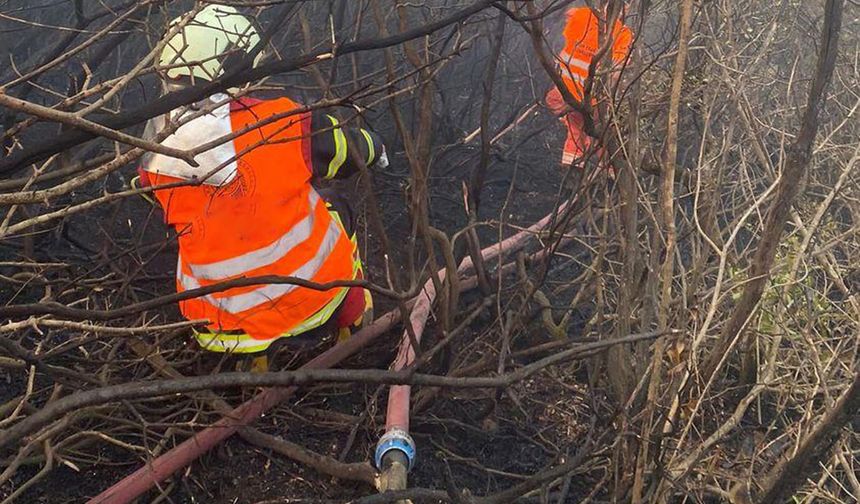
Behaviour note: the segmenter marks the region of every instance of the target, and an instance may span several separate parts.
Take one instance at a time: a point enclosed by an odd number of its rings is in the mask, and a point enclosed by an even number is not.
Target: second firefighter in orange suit
[[[582,101],[584,93],[584,86],[589,73],[589,68],[599,48],[599,28],[597,14],[589,7],[576,7],[568,10],[564,33],[564,49],[556,56],[561,76],[566,87],[577,101]],[[559,90],[554,87],[547,93],[545,100],[548,108],[564,122],[567,128],[567,136],[561,160],[562,166],[567,167],[580,161],[591,144],[592,139],[584,130],[584,119],[580,112],[570,109],[565,102]],[[613,67],[621,66],[628,56],[632,40],[632,31],[616,19],[612,32],[611,58]],[[597,103],[592,94],[591,106],[595,107]]]
[[[352,215],[344,197],[321,195],[311,183],[316,180],[348,177],[357,171],[354,153],[368,166],[387,163],[384,147],[376,133],[357,128],[342,129],[335,118],[324,113],[300,111],[300,105],[285,97],[274,99],[231,98],[226,94],[217,94],[182,110],[154,119],[147,126],[147,136],[155,137],[172,125],[180,126],[161,143],[179,149],[208,148],[195,157],[199,167],[192,167],[181,160],[157,154],[147,155],[141,168],[145,184],[164,187],[154,192],[168,223],[177,231],[179,247],[176,280],[178,293],[241,278],[268,276],[293,277],[320,284],[363,277],[352,225]],[[258,353],[266,350],[274,341],[303,334],[321,327],[349,327],[361,319],[370,302],[369,294],[362,288],[339,287],[323,290],[276,282],[231,288],[180,302],[180,310],[187,319],[208,319],[208,329],[196,333],[198,343],[205,349],[218,352]],[[248,51],[260,40],[252,21],[232,7],[208,4],[167,45],[160,63],[169,69],[165,76],[169,88],[210,80],[225,72],[229,57],[221,58],[220,50]],[[201,63],[178,66],[177,61]]]

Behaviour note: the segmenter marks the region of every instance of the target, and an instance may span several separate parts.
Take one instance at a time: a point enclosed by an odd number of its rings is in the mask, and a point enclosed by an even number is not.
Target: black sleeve
[[[356,151],[359,157],[369,166],[375,164],[385,152],[381,137],[376,133],[360,128],[349,127],[341,128],[337,119],[330,115],[317,111],[313,111],[311,121],[311,148],[313,171],[315,177],[326,179],[339,178],[347,178],[358,172],[359,168],[353,161],[351,153]]]

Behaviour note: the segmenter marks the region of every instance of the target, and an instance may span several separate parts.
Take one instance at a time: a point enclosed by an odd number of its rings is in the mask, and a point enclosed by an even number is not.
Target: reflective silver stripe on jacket
[[[199,279],[212,280],[222,280],[240,275],[277,262],[291,252],[294,248],[308,239],[312,233],[315,221],[315,209],[320,197],[315,191],[311,190],[309,196],[310,213],[287,232],[271,244],[239,256],[217,262],[204,264],[188,263],[189,268],[194,276]]]
[[[573,72],[572,72],[567,68],[563,68],[563,70],[568,77],[572,79],[572,80],[581,84],[584,86],[585,80],[584,78],[577,74]]]
[[[562,51],[559,56],[560,60],[567,65],[573,66],[581,69],[587,71],[589,71],[590,61],[583,60],[576,57],[565,51]]]
[[[232,314],[237,314],[264,304],[295,290],[298,286],[294,284],[265,284],[251,291],[221,298],[217,298],[212,295],[205,295],[200,298],[220,309]],[[310,280],[318,273],[334,248],[341,234],[341,228],[333,219],[329,225],[323,240],[314,256],[302,266],[289,273],[289,276]],[[185,290],[200,288],[200,284],[196,278],[190,275],[186,275],[182,270],[182,261],[180,256],[177,271],[177,278]]]

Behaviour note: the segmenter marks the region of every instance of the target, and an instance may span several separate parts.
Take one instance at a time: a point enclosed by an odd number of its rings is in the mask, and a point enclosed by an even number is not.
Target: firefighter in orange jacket
[[[352,217],[345,198],[322,197],[311,183],[316,180],[348,177],[357,171],[355,152],[366,165],[388,165],[384,146],[377,134],[360,128],[341,128],[334,117],[319,112],[299,112],[300,105],[287,98],[263,100],[216,94],[191,106],[148,122],[146,135],[153,137],[178,123],[179,127],[160,142],[173,148],[206,150],[194,156],[199,167],[159,154],[147,154],[141,168],[143,183],[155,186],[171,185],[154,191],[168,223],[177,231],[179,247],[176,283],[178,293],[245,277],[290,276],[319,284],[362,278],[362,269],[352,228]],[[319,290],[278,282],[231,288],[180,302],[180,310],[187,319],[208,319],[207,329],[195,333],[201,348],[217,352],[255,353],[267,350],[276,340],[304,334],[323,326],[344,329],[359,323],[371,304],[369,293],[361,288],[342,287]],[[168,89],[195,84],[201,80],[211,80],[228,71],[235,52],[249,53],[261,40],[253,22],[234,8],[210,3],[192,16],[181,16],[173,21],[160,60]]]
[[[600,47],[598,18],[593,8],[587,7],[572,7],[567,13],[567,18],[564,30],[564,48],[557,56],[559,70],[566,87],[575,99],[581,102],[584,97],[584,87],[589,74],[589,68]],[[574,164],[580,165],[584,155],[590,146],[592,139],[584,130],[584,118],[580,112],[572,109],[567,105],[558,89],[554,87],[546,95],[546,104],[554,114],[558,115],[568,130],[561,161],[562,167],[568,167]],[[616,20],[612,30],[611,63],[614,70],[622,66],[629,55],[632,39],[632,31],[619,20]],[[597,103],[592,94],[591,104],[594,108]],[[622,19],[626,10],[626,4],[622,9]]]

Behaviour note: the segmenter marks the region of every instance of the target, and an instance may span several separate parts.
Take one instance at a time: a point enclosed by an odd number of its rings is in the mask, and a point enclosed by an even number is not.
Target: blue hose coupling
[[[394,450],[402,452],[408,461],[407,470],[411,470],[414,465],[416,457],[416,447],[414,442],[410,435],[405,431],[401,429],[392,429],[384,434],[380,439],[377,444],[375,452],[375,462],[376,466],[379,470],[383,470],[383,463],[385,455]]]

